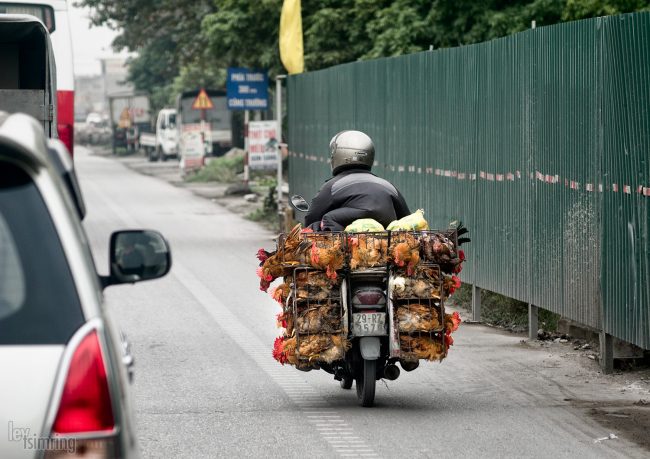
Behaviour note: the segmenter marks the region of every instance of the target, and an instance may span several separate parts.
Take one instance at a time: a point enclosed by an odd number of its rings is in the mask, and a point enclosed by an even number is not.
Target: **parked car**
[[[170,248],[161,234],[150,230],[116,231],[110,237],[109,276],[100,276],[96,271],[81,221],[84,211],[83,202],[63,143],[45,138],[42,128],[34,118],[23,114],[0,114],[0,274],[0,417],[0,423],[8,436],[0,440],[0,458],[72,457],[130,458],[139,456],[130,405],[129,375],[133,361],[128,345],[113,323],[103,303],[102,290],[109,286],[158,278],[165,275],[171,267]]]
[[[145,132],[141,133],[139,142],[140,146],[145,152],[150,161],[154,161],[158,159],[164,161],[171,157],[178,157],[178,134],[176,122],[176,109],[161,109],[158,114],[154,133]]]

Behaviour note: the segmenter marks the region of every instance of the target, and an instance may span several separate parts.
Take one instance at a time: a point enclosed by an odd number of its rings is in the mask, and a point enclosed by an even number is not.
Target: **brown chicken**
[[[312,307],[303,312],[299,313],[296,323],[296,331],[301,334],[310,333],[330,333],[335,332],[340,328],[341,322],[341,307],[336,303],[335,304]]]
[[[282,262],[295,265],[302,264],[307,264],[308,258],[308,252],[311,245],[309,240],[305,238],[301,231],[301,225],[297,223],[287,235],[281,243]]]
[[[292,365],[296,365],[299,361],[296,350],[297,342],[296,338],[297,337],[293,336],[285,339],[282,343],[282,347],[281,351],[285,358],[286,362]]]
[[[257,274],[260,278],[260,289],[263,291],[267,291],[270,284],[273,280],[284,275],[286,268],[282,264],[282,262],[277,253],[267,258],[257,270]]]
[[[417,277],[406,277],[400,276],[392,277],[390,281],[392,289],[393,298],[399,299],[402,298],[427,298],[440,299],[440,281],[423,276],[417,275]]]
[[[316,237],[312,238],[312,242],[310,255],[311,265],[315,268],[325,270],[328,278],[333,280],[337,279],[337,270],[339,270],[344,266],[345,256],[340,238],[336,237],[324,236],[326,237]]]
[[[438,329],[441,326],[437,310],[433,307],[418,303],[414,304],[399,306],[396,313],[398,321],[398,327],[400,332],[407,332],[407,333],[419,331],[426,332]]]
[[[325,273],[318,271],[304,271],[300,270],[296,276],[297,298],[302,299],[309,299],[315,301],[320,301],[331,297],[335,297],[339,296],[338,284],[339,283],[328,278]]]
[[[293,334],[294,326],[294,320],[293,311],[289,310],[285,310],[278,314],[276,318],[276,324],[278,328],[285,328],[285,335],[289,336]]]
[[[400,338],[400,346],[404,360],[410,360],[425,359],[430,361],[443,360],[446,356],[446,349],[439,340],[428,337],[424,337],[401,335]]]
[[[356,269],[371,268],[386,263],[388,246],[388,242],[386,238],[367,235],[350,236],[348,240],[351,251],[350,269],[354,270]]]
[[[271,295],[279,304],[283,305],[290,293],[290,288],[289,284],[285,282],[281,284],[271,291]]]
[[[449,273],[456,272],[457,267],[462,261],[458,253],[454,242],[443,233],[430,233],[422,236],[421,241],[423,259],[428,262],[436,263],[440,266],[443,272]]]
[[[351,344],[346,338],[341,335],[331,335],[331,346],[320,354],[319,359],[327,363],[331,363],[338,360],[342,360],[345,356],[345,353],[351,348]]]
[[[394,263],[399,267],[406,267],[407,276],[413,275],[415,267],[420,263],[420,244],[416,237],[407,232],[403,233],[398,233],[395,238],[396,239],[391,248],[391,256]]]
[[[346,352],[350,347],[350,343],[345,337],[338,335],[316,334],[317,335],[301,336],[299,342],[299,350],[298,354],[303,358],[307,358],[311,361],[323,361],[329,363],[343,358]],[[295,341],[288,346],[291,351],[291,346],[295,347]],[[284,349],[287,349],[287,344],[285,343]]]

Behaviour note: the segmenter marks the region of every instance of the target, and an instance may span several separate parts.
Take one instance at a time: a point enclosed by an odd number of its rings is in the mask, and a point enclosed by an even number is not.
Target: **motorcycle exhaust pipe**
[[[409,372],[414,370],[418,368],[419,364],[419,361],[410,361],[400,360],[400,364],[405,371]]]
[[[392,381],[396,380],[399,376],[400,375],[400,371],[398,367],[396,365],[392,364],[388,364],[384,369],[383,374],[384,378],[389,380]]]

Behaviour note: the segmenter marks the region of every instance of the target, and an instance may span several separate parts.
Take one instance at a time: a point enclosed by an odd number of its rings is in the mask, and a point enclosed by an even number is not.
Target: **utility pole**
[[[277,183],[277,189],[276,187],[278,208],[281,209],[282,195],[283,169],[282,164],[283,160],[282,155],[282,147],[281,149],[282,140],[282,80],[286,79],[286,75],[276,75],[276,110],[278,145]]]

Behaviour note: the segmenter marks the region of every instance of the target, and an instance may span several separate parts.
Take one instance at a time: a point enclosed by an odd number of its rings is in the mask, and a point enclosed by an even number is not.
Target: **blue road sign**
[[[267,72],[263,70],[254,70],[243,68],[228,68],[227,75],[227,105],[229,110],[264,110],[268,108],[268,79]]]

